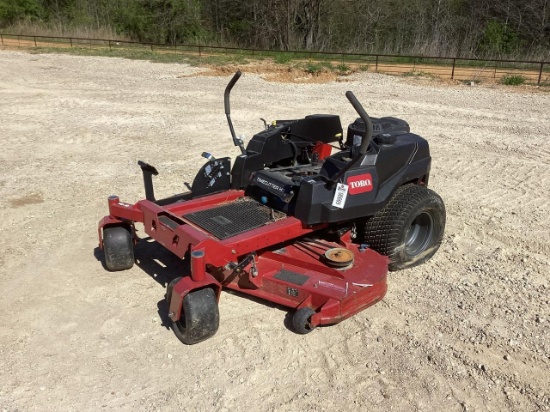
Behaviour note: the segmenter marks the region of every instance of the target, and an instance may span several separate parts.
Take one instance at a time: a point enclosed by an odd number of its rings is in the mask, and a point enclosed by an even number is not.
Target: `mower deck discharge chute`
[[[190,272],[176,278],[167,286],[166,299],[174,333],[184,343],[193,345],[216,334],[219,323],[218,301],[222,288],[228,288],[295,309],[292,324],[297,332],[304,334],[321,325],[335,324],[380,301],[385,296],[387,271],[415,266],[427,260],[436,252],[442,239],[445,223],[445,209],[441,197],[427,188],[431,160],[427,141],[411,132],[406,121],[389,117],[378,119],[370,118],[353,94],[347,91],[346,96],[360,117],[348,127],[345,140],[339,117],[335,115],[312,115],[298,120],[277,120],[255,135],[246,145],[236,136],[230,116],[230,91],[242,74],[237,72],[227,86],[224,97],[225,111],[234,143],[242,152],[231,165],[230,158],[215,158],[207,153],[203,154],[208,160],[198,172],[189,192],[159,200],[155,198],[152,176],[159,174],[153,166],[140,161],[147,198],[132,205],[120,201],[117,196],[108,197],[109,214],[99,222],[99,243],[104,252],[106,269],[113,271],[129,269],[134,263],[133,247],[138,240],[134,223],[141,222],[147,235],[181,258],[190,259]]]

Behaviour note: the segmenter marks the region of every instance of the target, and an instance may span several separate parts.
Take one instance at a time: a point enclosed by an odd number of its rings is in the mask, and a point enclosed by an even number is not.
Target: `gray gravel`
[[[5,410],[185,410],[332,411],[337,410],[550,411],[550,328],[549,324],[550,188],[550,94],[536,89],[497,86],[473,87],[363,73],[328,84],[267,83],[260,75],[245,73],[232,94],[233,121],[238,132],[250,136],[263,127],[259,117],[270,119],[302,116],[313,113],[338,113],[345,126],[357,117],[343,94],[352,89],[372,116],[398,116],[410,122],[413,131],[429,139],[433,158],[430,186],[444,198],[449,217],[443,246],[431,261],[420,267],[390,274],[388,293],[384,301],[340,324],[318,329],[307,336],[295,335],[284,326],[285,311],[225,292],[220,300],[221,326],[216,336],[200,345],[183,346],[162,323],[157,310],[162,307],[165,280],[181,269],[181,263],[160,247],[142,241],[135,252],[140,263],[125,273],[106,273],[98,260],[96,226],[100,218],[107,213],[106,196],[115,193],[130,203],[144,197],[138,159],[154,164],[161,173],[154,182],[160,197],[183,191],[202,163],[201,152],[206,150],[218,157],[235,155],[223,112],[223,91],[229,77],[194,76],[202,70],[179,64],[162,64],[121,59],[0,51],[0,211],[0,309],[0,406]]]

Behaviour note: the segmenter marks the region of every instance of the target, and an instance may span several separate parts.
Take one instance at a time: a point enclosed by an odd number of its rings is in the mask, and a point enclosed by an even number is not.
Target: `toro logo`
[[[363,174],[355,176],[350,177],[346,180],[349,187],[349,194],[352,195],[368,192],[372,191],[373,189],[372,177],[370,173],[366,173],[368,174]]]

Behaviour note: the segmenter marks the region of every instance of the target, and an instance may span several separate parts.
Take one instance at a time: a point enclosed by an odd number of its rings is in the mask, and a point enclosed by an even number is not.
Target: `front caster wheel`
[[[312,309],[308,307],[304,307],[297,310],[294,314],[292,320],[293,327],[296,332],[300,334],[307,334],[311,332],[315,328],[311,324],[311,318],[316,312]]]
[[[207,287],[207,288],[191,291],[184,297],[180,319],[172,322],[172,328],[175,334],[182,343],[190,345],[198,343],[211,337],[217,332],[219,325],[219,315],[218,306],[214,289]],[[181,279],[179,277],[168,286],[166,295],[168,307],[170,305],[173,286]]]
[[[132,235],[129,229],[124,226],[111,226],[105,228],[103,231],[103,246],[105,267],[110,271],[117,271],[129,269],[134,265],[134,245]]]

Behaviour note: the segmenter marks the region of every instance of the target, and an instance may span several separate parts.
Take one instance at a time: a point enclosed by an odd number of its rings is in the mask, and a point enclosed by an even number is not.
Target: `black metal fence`
[[[335,62],[344,72],[347,67],[357,66],[362,70],[409,76],[431,76],[471,82],[477,82],[490,79],[499,80],[507,76],[520,76],[528,83],[540,85],[550,85],[550,61],[532,61],[464,58],[458,57],[416,56],[358,53],[346,53],[311,51],[280,51],[194,44],[169,46],[161,44],[105,39],[12,34],[0,33],[0,46],[6,47],[31,48],[47,47],[54,48],[107,48],[111,50],[118,49],[139,49],[159,53],[171,53],[185,55],[192,54],[202,56],[225,54],[258,57],[273,57],[276,61],[305,60],[312,62]]]

